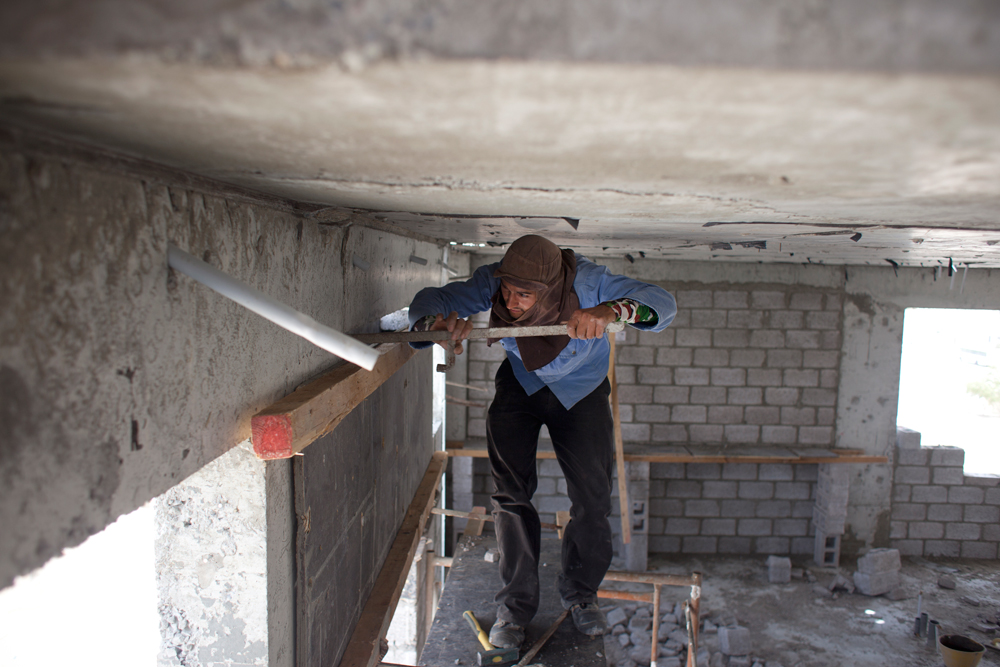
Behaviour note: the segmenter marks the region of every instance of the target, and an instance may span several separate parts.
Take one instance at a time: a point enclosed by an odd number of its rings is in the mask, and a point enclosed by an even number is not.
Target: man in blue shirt
[[[624,321],[641,330],[660,331],[671,323],[677,310],[673,297],[661,288],[621,276],[539,236],[529,235],[512,242],[501,262],[479,267],[468,281],[419,291],[410,306],[409,315],[413,330],[450,330],[458,354],[473,325],[466,318],[489,309],[491,327],[536,326],[567,323],[566,336],[499,339],[508,356],[496,374],[496,394],[487,413],[487,443],[496,493],[492,496],[503,587],[495,598],[499,604],[497,620],[490,632],[490,642],[504,649],[522,644],[525,627],[537,611],[539,600],[538,564],[541,532],[538,515],[530,501],[537,486],[536,453],[540,426],[546,425],[571,498],[571,519],[564,532],[559,590],[564,607],[571,611],[576,628],[592,637],[607,632],[607,622],[597,604],[597,590],[612,560],[612,534],[609,522],[613,460],[613,424],[608,401],[610,386],[607,378],[610,346],[604,331],[609,322]]]

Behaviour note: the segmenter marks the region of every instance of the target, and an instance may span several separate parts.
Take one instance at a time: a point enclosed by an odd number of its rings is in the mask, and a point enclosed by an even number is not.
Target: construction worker
[[[541,425],[546,425],[571,498],[571,519],[565,530],[562,545],[562,567],[558,587],[564,608],[569,609],[578,631],[594,637],[607,632],[607,622],[597,603],[597,589],[610,565],[613,554],[610,514],[613,460],[613,423],[608,400],[611,387],[607,378],[610,344],[603,331],[610,322],[623,321],[642,331],[660,331],[669,325],[676,313],[674,297],[659,287],[611,273],[608,269],[534,234],[513,241],[501,262],[479,267],[468,281],[420,290],[408,308],[412,330],[450,330],[458,354],[473,325],[466,318],[489,309],[491,327],[536,326],[566,323],[566,335],[499,339],[508,356],[495,375],[496,393],[487,415],[487,443],[495,489],[492,500],[499,551],[502,587],[496,597],[499,607],[489,640],[499,648],[519,647],[539,604],[538,564],[540,548],[540,520],[530,501],[537,485],[536,450]]]

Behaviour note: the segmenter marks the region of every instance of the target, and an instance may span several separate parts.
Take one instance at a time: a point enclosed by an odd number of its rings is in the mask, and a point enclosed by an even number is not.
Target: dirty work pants
[[[496,374],[496,395],[489,410],[487,425],[488,449],[496,491],[492,498],[500,558],[500,571],[503,587],[496,597],[499,619],[526,626],[539,607],[539,584],[540,520],[530,501],[537,487],[536,454],[538,437],[542,424],[547,426],[558,461],[566,480],[571,506],[571,520],[564,532],[561,554],[562,572],[559,578],[559,591],[565,609],[576,603],[596,602],[597,589],[610,565],[613,556],[612,535],[608,517],[611,510],[611,480],[613,460],[613,423],[608,400],[610,386],[607,380],[567,411],[547,386],[529,397],[514,375],[509,361],[505,360]]]

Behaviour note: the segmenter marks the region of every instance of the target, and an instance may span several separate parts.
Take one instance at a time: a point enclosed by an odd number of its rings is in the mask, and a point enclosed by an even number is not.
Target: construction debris
[[[771,583],[789,583],[791,580],[792,567],[790,558],[771,555],[766,562],[768,569],[768,581]]]
[[[863,594],[870,596],[875,596],[888,593],[899,586],[901,562],[898,549],[891,549],[880,548],[871,550],[857,561],[858,568],[853,577],[857,590]]]

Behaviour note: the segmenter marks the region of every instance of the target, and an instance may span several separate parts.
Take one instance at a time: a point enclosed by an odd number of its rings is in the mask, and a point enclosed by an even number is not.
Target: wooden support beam
[[[386,634],[404,585],[420,539],[425,529],[447,461],[447,456],[442,452],[435,452],[406,514],[365,605],[340,663],[341,667],[372,667],[379,662],[379,642]]]
[[[614,448],[619,496],[621,527],[622,540],[624,544],[631,544],[631,512],[628,497],[628,481],[625,467],[624,450],[619,407],[618,390],[615,369],[615,356],[616,348],[614,334],[610,338],[609,378],[610,382],[610,400],[613,419]]]
[[[888,458],[884,456],[853,454],[837,454],[832,451],[829,456],[764,455],[748,454],[726,454],[658,453],[624,453],[624,460],[657,463],[789,463],[796,464],[819,463],[844,464],[851,463],[888,463]],[[466,456],[476,458],[488,458],[487,450],[456,448],[449,448],[447,452],[449,456]],[[538,451],[537,459],[555,459],[555,453],[550,451]]]
[[[332,430],[359,404],[387,380],[417,352],[404,342],[379,346],[380,356],[373,370],[369,372],[353,364],[344,363],[317,379],[301,387],[251,418],[253,449],[258,458],[266,460],[288,458],[302,451],[305,447]]]

